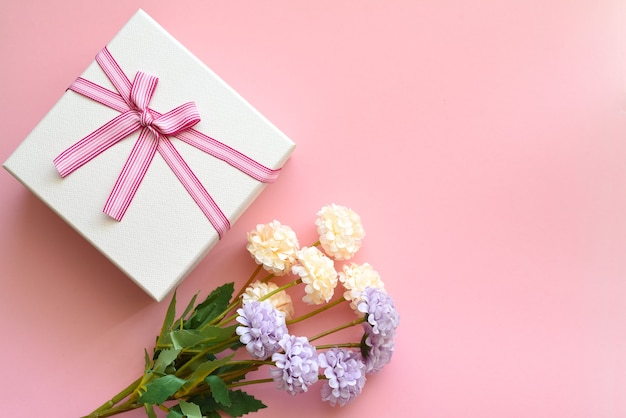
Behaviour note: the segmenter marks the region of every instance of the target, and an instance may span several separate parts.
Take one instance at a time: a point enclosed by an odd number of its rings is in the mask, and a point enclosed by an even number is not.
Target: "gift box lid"
[[[6,161],[4,167],[73,227],[157,301],[161,300],[177,286],[219,239],[217,230],[165,160],[157,153],[151,162],[122,220],[118,221],[103,213],[103,208],[142,131],[143,126],[63,178],[53,163],[60,154],[119,115],[120,111],[104,105],[72,90],[68,90]],[[185,103],[194,102],[201,119],[192,129],[216,140],[218,148],[243,155],[261,166],[277,172],[293,152],[295,144],[143,11],[139,10],[107,45],[106,50],[130,81],[140,71],[158,78],[158,84],[148,106],[156,115],[165,113]],[[268,183],[252,177],[235,164],[231,164],[173,136],[168,136],[172,145],[232,225]],[[99,64],[93,61],[80,77],[114,92],[116,88]]]

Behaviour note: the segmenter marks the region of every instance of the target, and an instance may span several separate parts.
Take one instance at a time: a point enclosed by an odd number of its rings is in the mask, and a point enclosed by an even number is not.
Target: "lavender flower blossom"
[[[384,337],[394,333],[399,324],[399,315],[394,305],[392,298],[381,289],[368,287],[362,292],[360,300],[357,306],[358,311],[364,313],[366,322],[372,325],[372,334],[380,334]]]
[[[378,333],[373,333],[373,327],[368,323],[364,323],[363,326],[365,330],[361,346],[361,350],[365,365],[365,373],[370,374],[380,372],[384,366],[390,362],[395,348],[394,340],[395,334],[395,330],[385,335]]]
[[[272,359],[277,367],[271,368],[271,374],[279,389],[282,389],[293,395],[307,391],[309,386],[318,381],[318,357],[315,347],[311,345],[306,337],[298,337],[290,335],[284,335],[279,343],[284,353],[279,352],[272,355]]]
[[[284,314],[274,308],[272,304],[266,301],[250,301],[241,308],[237,310],[238,315],[237,320],[242,326],[236,327],[236,332],[240,337],[241,343],[246,345],[247,352],[255,359],[264,360],[277,352],[280,348],[279,342],[283,336],[287,334],[287,329]]]
[[[359,354],[353,351],[337,348],[333,348],[319,355],[319,359],[320,367],[325,368],[324,373],[327,379],[322,387],[322,399],[329,402],[333,407],[337,404],[344,406],[356,398],[361,392],[366,380],[365,373],[365,366]]]

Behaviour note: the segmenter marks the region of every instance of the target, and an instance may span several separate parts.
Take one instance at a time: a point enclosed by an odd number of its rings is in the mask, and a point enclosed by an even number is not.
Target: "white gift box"
[[[103,213],[103,208],[139,135],[139,130],[118,142],[63,179],[52,161],[66,149],[118,116],[120,112],[73,91],[68,90],[3,165],[6,169],[57,213],[158,302],[168,295],[219,240],[217,231],[162,157],[157,152],[122,220],[118,221]],[[150,109],[164,113],[186,102],[195,102],[201,119],[194,129],[229,146],[268,168],[279,170],[294,150],[295,144],[281,132],[144,12],[139,10],[106,47],[131,82],[139,70],[158,77],[158,85],[149,104]],[[223,161],[170,135],[171,142],[232,225],[267,185]],[[95,60],[82,74],[82,78],[115,92],[114,86]]]

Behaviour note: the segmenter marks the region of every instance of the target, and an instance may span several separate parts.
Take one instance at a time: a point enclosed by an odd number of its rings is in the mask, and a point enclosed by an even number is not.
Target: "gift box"
[[[295,144],[143,11],[139,10],[122,28],[8,159],[3,166],[73,227],[158,302],[177,286],[269,183],[275,180],[281,168],[295,148]]]

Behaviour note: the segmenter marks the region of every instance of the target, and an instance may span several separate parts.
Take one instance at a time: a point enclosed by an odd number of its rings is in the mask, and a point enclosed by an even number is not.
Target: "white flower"
[[[365,234],[360,218],[355,212],[348,208],[334,204],[323,207],[317,214],[315,223],[320,237],[320,242],[325,252],[330,256],[338,260],[347,260],[354,256],[361,246],[361,242]]]
[[[351,302],[350,305],[355,311],[359,302],[361,293],[367,288],[376,288],[384,291],[384,284],[378,272],[372,268],[371,264],[365,263],[360,265],[353,263],[352,264],[343,266],[343,272],[339,272],[339,279],[346,290],[343,295],[345,299]]]
[[[260,281],[255,281],[248,286],[242,296],[242,304],[245,305],[252,301],[258,301],[271,292],[279,288],[275,283],[269,282],[265,283]],[[272,304],[274,308],[283,313],[284,313],[286,320],[293,318],[294,312],[294,308],[291,297],[289,295],[286,291],[282,290],[266,299],[265,300]]]
[[[266,270],[278,276],[281,276],[289,272],[296,260],[296,253],[299,247],[298,241],[295,232],[289,227],[275,220],[267,224],[258,224],[254,230],[248,233],[248,240],[247,249],[255,260],[257,264],[263,265]]]
[[[336,272],[333,261],[315,247],[304,247],[297,253],[298,263],[292,267],[292,273],[299,276],[306,285],[305,289],[306,295],[301,299],[306,303],[319,305],[328,302],[332,297],[338,281]]]

